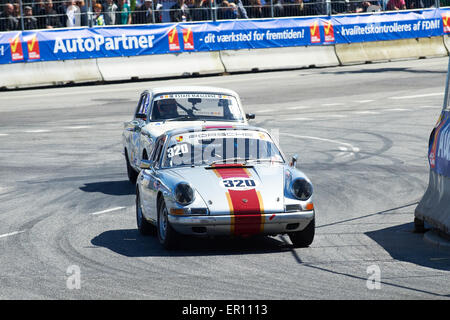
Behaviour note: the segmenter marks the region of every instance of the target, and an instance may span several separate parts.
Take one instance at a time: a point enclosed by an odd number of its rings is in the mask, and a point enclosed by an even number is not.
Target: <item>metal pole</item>
[[[435,6],[436,8],[440,8],[440,0],[435,0]]]
[[[217,19],[217,11],[216,2],[215,0],[211,0],[210,4],[211,4],[212,21],[215,22]]]
[[[274,15],[274,11],[273,0],[270,0],[271,12],[271,16],[273,19]]]
[[[19,0],[20,13],[21,29],[23,32],[24,30],[24,24],[23,9],[23,5],[22,0]]]
[[[92,0],[87,0],[88,2],[88,26],[91,27],[93,26],[93,9]]]
[[[155,4],[153,0],[152,3],[152,17],[153,23],[156,23],[155,6]],[[154,0],[156,1],[158,0]]]
[[[332,12],[331,7],[331,0],[326,0],[326,14],[329,16],[331,16]]]

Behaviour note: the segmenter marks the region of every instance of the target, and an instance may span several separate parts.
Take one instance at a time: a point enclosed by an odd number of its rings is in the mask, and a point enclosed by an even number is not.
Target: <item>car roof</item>
[[[212,131],[223,130],[227,131],[232,130],[245,130],[263,132],[268,133],[267,130],[260,127],[245,125],[236,124],[230,125],[212,125],[204,124],[206,125],[199,126],[199,125],[181,128],[173,129],[166,132],[165,131],[165,135],[169,137],[180,134],[192,132]]]
[[[234,96],[239,96],[236,92],[232,90],[224,88],[204,86],[172,86],[168,87],[156,87],[149,90],[155,95],[167,93],[175,93],[179,92],[188,93],[211,93],[231,95]]]

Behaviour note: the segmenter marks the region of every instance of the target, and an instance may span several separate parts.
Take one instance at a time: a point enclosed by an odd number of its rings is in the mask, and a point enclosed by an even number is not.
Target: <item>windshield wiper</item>
[[[208,164],[211,166],[218,163],[227,163],[229,161],[244,161],[243,165],[244,164],[245,166],[246,162],[248,159],[236,157],[232,157],[234,158],[229,158],[216,160]]]
[[[185,116],[181,116],[179,117],[163,120],[166,122],[167,121],[187,121],[199,119],[197,117]]]
[[[264,158],[262,159],[248,159],[247,162],[272,162],[283,163],[283,161],[281,160],[276,160],[268,158]]]

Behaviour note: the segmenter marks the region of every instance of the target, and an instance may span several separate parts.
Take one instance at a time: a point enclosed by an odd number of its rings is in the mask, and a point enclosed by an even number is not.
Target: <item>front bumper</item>
[[[243,224],[245,229],[246,224],[251,225],[249,229],[258,230],[257,234],[273,235],[299,231],[303,230],[314,218],[315,213],[312,209],[311,211],[305,211],[284,213],[272,213],[253,215],[217,215],[191,216],[173,215],[169,214],[168,218],[171,225],[178,233],[189,235],[233,235]],[[246,222],[245,217],[250,217]],[[255,227],[255,219],[257,222]],[[250,233],[255,234],[255,232]]]

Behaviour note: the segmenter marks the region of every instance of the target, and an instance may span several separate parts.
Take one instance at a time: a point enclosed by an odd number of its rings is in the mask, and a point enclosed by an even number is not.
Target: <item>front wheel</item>
[[[144,216],[142,212],[142,210],[139,192],[137,190],[136,195],[136,216],[138,231],[143,235],[152,235],[155,233],[154,226],[150,223],[147,220]]]
[[[294,232],[290,233],[289,234],[290,239],[294,246],[300,248],[308,247],[313,241],[315,233],[315,218],[312,219],[306,228],[301,231]]]
[[[163,198],[161,198],[159,204],[158,215],[157,220],[157,233],[159,241],[163,247],[167,250],[175,249],[177,247],[179,239],[179,235],[172,227],[168,219],[168,211]]]

